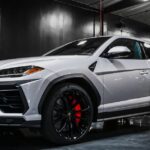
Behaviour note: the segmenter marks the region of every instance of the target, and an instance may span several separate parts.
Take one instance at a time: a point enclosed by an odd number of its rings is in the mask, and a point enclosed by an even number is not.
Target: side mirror
[[[131,53],[131,49],[130,51],[127,47],[123,46],[117,46],[112,48],[107,52],[106,56],[107,58],[111,58],[112,57],[113,58],[118,57],[118,58],[122,57],[126,57],[130,55]]]

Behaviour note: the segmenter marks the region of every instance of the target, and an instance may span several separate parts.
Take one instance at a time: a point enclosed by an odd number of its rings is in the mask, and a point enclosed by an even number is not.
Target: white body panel
[[[54,56],[56,57],[49,56],[45,56],[29,58],[16,59],[10,60],[0,61],[0,70],[10,68],[32,65],[38,66],[44,68],[44,70],[40,72],[30,75],[21,77],[7,78],[0,78],[0,84],[7,82],[7,83],[23,81],[29,81],[20,85],[23,91],[27,101],[29,108],[24,114],[12,114],[0,112],[0,117],[23,117],[27,121],[41,120],[41,115],[38,110],[38,107],[43,94],[46,89],[54,80],[64,76],[69,75],[81,74],[85,76],[95,87],[99,93],[101,97],[101,103],[98,107],[98,112],[100,113],[117,111],[135,108],[140,107],[150,106],[150,65],[149,60],[139,60],[117,59],[113,60],[99,57],[101,53],[105,50],[107,46],[117,39],[123,37],[112,37],[106,42],[91,56]],[[89,66],[96,61],[97,63],[94,72],[89,70]]]
[[[110,60],[103,58],[105,59],[100,58],[96,67],[95,72],[97,74],[98,78],[102,78],[100,77],[103,76],[104,94],[104,98],[103,96],[104,102],[102,106],[101,104],[100,108],[104,105],[110,103],[121,102],[121,101],[125,103],[125,100],[128,106],[129,105],[130,105],[127,100],[130,100],[138,98],[142,98],[150,96],[150,91],[149,87],[150,79],[150,75],[148,74],[141,74],[145,71],[147,72],[149,71],[148,67],[147,60],[118,60]],[[121,103],[119,107],[115,108],[115,110],[119,109],[120,111],[121,107],[125,108],[123,104],[122,106]],[[135,105],[139,104],[138,103],[135,99]],[[105,108],[104,107],[104,111],[110,111]]]

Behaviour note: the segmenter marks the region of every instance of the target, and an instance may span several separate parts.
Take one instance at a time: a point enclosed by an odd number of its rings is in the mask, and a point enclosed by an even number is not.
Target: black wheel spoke
[[[62,122],[62,120],[66,119],[64,118],[66,117],[62,118],[58,117],[55,119],[54,118],[55,123]]]
[[[61,129],[58,130],[59,134],[60,133],[66,128],[67,124],[66,120],[65,122]]]
[[[67,110],[70,109],[70,106],[69,106],[67,97],[65,95],[61,95],[61,98]]]
[[[62,107],[61,109],[61,107],[57,105],[57,107],[56,105],[54,109],[57,111],[62,111],[60,112],[64,111]]]
[[[76,106],[80,104],[77,102],[76,103],[72,105],[72,108],[76,107]]]
[[[73,139],[73,126],[71,121],[69,121],[69,129],[70,133],[69,134],[71,139]]]
[[[67,114],[65,113],[59,112],[55,110],[54,109],[55,115],[56,116],[60,116],[65,118],[66,116],[67,118]]]
[[[54,109],[53,122],[55,128],[58,134],[62,137],[62,136],[66,139],[70,140],[74,140],[80,138],[86,131],[87,133],[87,129],[89,126],[90,120],[89,118],[90,114],[90,110],[91,108],[87,102],[85,97],[82,92],[76,90],[72,90],[72,89],[61,93],[59,96],[59,98],[56,102]]]
[[[77,136],[81,135],[82,131],[81,133],[81,127],[79,127],[74,121],[73,123],[74,129],[76,132],[76,136]]]

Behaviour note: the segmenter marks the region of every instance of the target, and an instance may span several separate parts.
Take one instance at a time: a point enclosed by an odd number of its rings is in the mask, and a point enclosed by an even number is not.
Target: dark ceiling
[[[106,13],[110,13],[121,16],[123,17],[132,19],[146,24],[150,25],[150,0],[103,0],[104,12]],[[99,10],[100,0],[71,0],[82,4],[84,4],[95,9]]]
[[[150,25],[150,0],[103,0],[104,12],[105,14],[109,13],[128,18],[144,23]],[[78,7],[83,7],[81,8],[87,9],[98,12],[100,7],[100,0],[54,0],[52,1],[57,1],[68,4],[74,5],[74,4]],[[17,6],[19,2],[22,6],[26,5],[28,6],[32,4],[33,5],[34,5],[38,2],[43,1],[51,1],[49,0],[11,0],[0,0],[0,7],[7,6],[8,6],[8,2],[10,6]]]
[[[149,0],[103,0],[103,4],[106,12],[107,9],[107,13],[109,10],[109,12],[114,11],[120,9],[121,9],[131,6],[138,4],[141,4],[146,3],[144,2]],[[93,8],[99,9],[100,0],[71,0],[74,1],[78,2],[84,4],[85,4],[91,7],[95,7]]]
[[[148,25],[150,25],[150,2],[146,2],[148,3],[138,4],[121,10],[115,11],[114,10],[113,14],[118,15],[123,17],[128,18],[144,23]]]

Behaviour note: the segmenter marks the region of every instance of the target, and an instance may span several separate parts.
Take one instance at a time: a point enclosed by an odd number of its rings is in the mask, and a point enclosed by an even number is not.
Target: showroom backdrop
[[[77,39],[86,37],[97,36],[99,35],[99,14],[96,10],[92,10],[56,2],[44,0],[32,0],[28,1],[22,0],[15,0],[1,3],[0,4],[0,53],[1,51],[0,59],[4,59],[22,57],[33,56],[37,56],[41,55],[51,49],[64,43]],[[150,26],[134,21],[110,14],[105,14],[104,27],[104,31],[105,35],[122,35],[133,36],[149,40],[150,36]]]

